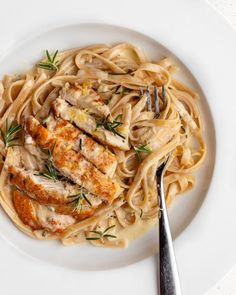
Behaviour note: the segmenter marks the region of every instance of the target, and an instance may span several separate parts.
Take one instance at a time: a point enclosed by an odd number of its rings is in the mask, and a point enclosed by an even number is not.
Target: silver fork
[[[170,156],[158,167],[156,172],[156,176],[158,195],[158,199],[160,211],[159,220],[159,289],[160,295],[182,295],[181,291],[179,279],[173,246],[168,217],[165,200],[165,197],[163,185],[163,177],[169,162]]]

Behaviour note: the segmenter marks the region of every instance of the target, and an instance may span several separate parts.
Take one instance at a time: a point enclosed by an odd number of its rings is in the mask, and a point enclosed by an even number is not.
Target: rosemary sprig
[[[50,150],[49,148],[47,151],[49,157],[49,161],[52,161],[54,150],[55,150],[56,142],[55,142],[52,149]]]
[[[109,238],[117,238],[117,236],[110,234],[109,235],[109,231],[115,227],[117,225],[113,225],[108,227],[103,231],[96,231],[94,230],[89,232],[95,234],[95,236],[90,237],[86,237],[86,240],[100,240],[101,238],[102,242],[104,237]]]
[[[118,121],[120,119],[121,115],[118,115],[112,122],[108,120],[109,116],[109,115],[105,118],[101,119],[96,122],[97,123],[96,128],[103,127],[108,130],[112,132],[113,134],[117,135],[122,138],[125,139],[125,137],[118,132],[117,129],[119,127],[123,124],[122,122]]]
[[[0,130],[1,137],[6,148],[15,146],[19,146],[19,144],[15,144],[14,141],[18,139],[19,139],[16,135],[18,132],[22,130],[22,128],[20,124],[13,125],[13,123],[12,121],[9,127],[8,120],[9,119],[6,119],[5,130],[5,132],[4,132],[1,127]]]
[[[79,148],[81,152],[82,149],[82,138],[80,138],[79,141]]]
[[[54,181],[58,181],[61,175],[59,174],[53,165],[52,160],[55,147],[56,143],[55,141],[53,148],[51,150],[47,150],[48,157],[49,157],[48,161],[50,161],[44,166],[46,167],[46,171],[45,172],[41,172],[37,174],[34,175],[38,176],[42,176],[49,179]]]
[[[47,49],[45,53],[46,53],[47,61],[45,62],[41,62],[35,65],[38,67],[44,69],[53,71],[57,71],[58,70],[59,62],[60,61],[56,60],[57,54],[58,54],[58,50],[57,49],[53,55],[50,55],[49,51]]]
[[[91,208],[92,206],[92,205],[90,201],[87,197],[85,193],[81,190],[80,192],[74,195],[69,196],[66,198],[71,198],[72,200],[66,203],[69,204],[73,207],[73,211],[81,211],[83,206],[83,200],[85,200]]]
[[[144,209],[140,208],[140,218],[142,218],[143,214],[143,210]]]
[[[59,174],[58,174],[56,169],[54,167],[51,162],[45,165],[46,169],[46,171],[45,172],[41,172],[37,174],[34,175],[38,176],[42,176],[46,178],[54,181],[58,181],[59,179]]]
[[[133,146],[137,156],[138,160],[141,161],[141,158],[140,153],[149,153],[153,150],[151,150],[151,147],[147,146],[149,145],[143,144],[137,147]]]

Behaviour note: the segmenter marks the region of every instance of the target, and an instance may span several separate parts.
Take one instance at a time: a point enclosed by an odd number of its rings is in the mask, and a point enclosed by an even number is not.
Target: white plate
[[[130,42],[143,48],[148,56],[155,60],[167,56],[171,57],[176,64],[180,66],[179,78],[199,93],[201,97],[199,103],[205,127],[205,137],[208,149],[212,152],[207,154],[204,164],[196,175],[197,179],[197,184],[194,189],[188,192],[183,196],[178,197],[169,211],[172,231],[174,237],[178,236],[191,221],[197,212],[203,201],[207,192],[213,171],[215,152],[215,139],[214,128],[211,116],[207,102],[197,82],[191,73],[183,63],[172,53],[166,48],[156,41],[147,36],[125,28],[108,25],[96,24],[77,24],[58,28],[38,36],[26,42],[22,45],[16,48],[1,61],[0,66],[0,75],[7,73],[13,73],[26,70],[36,62],[45,48],[52,50],[59,49],[59,50],[92,44],[105,43]],[[122,250],[117,250],[96,248],[89,245],[78,245],[71,247],[65,247],[56,241],[47,242],[34,240],[19,232],[5,216],[0,219],[1,234],[13,244],[22,251],[32,256],[54,264],[82,270],[102,269],[115,268],[133,263],[156,253],[157,249],[157,229],[155,228],[141,238],[131,243],[128,249]]]
[[[236,106],[235,101],[236,35],[232,27],[203,0],[160,0],[132,1],[123,0],[115,1],[106,0],[94,1],[87,1],[69,0],[62,2],[50,0],[33,1],[27,0],[15,1],[9,0],[1,2],[0,33],[1,37],[0,54],[9,52],[9,48],[17,49],[17,43],[26,37],[33,36],[39,31],[46,31],[56,27],[83,22],[100,22],[120,25],[134,29],[152,37],[163,44],[178,56],[188,67],[197,79],[205,93],[215,122],[217,145],[216,162],[212,184],[202,205],[196,216],[181,235],[174,241],[181,280],[184,295],[201,295],[226,273],[236,262],[236,237],[235,233],[236,223],[235,211],[236,205],[236,153],[235,120]],[[116,295],[125,294],[140,294],[156,295],[156,258],[152,257],[141,262],[128,267],[111,271],[89,272],[64,270],[20,255],[6,244],[2,242],[0,246],[0,257],[1,293],[12,295],[18,293],[41,295],[45,292],[61,295],[66,293],[83,292],[90,294]],[[2,224],[0,230],[8,236],[15,230],[13,226]],[[32,244],[29,239],[24,239],[25,243],[24,248],[28,247],[27,242]],[[104,250],[98,253],[106,260]],[[17,239],[21,239],[22,234],[16,232]],[[42,49],[48,48],[48,44],[42,44]],[[79,44],[81,40],[74,40],[74,44]],[[40,250],[47,251],[47,245]],[[189,196],[185,196],[181,199],[185,201]],[[35,56],[40,55],[37,48]],[[68,47],[64,42],[62,47]],[[7,233],[3,226],[9,229]],[[213,153],[208,148],[208,153]]]

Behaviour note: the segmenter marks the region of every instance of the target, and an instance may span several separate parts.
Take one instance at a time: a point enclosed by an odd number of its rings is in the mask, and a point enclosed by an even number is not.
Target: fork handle
[[[165,198],[163,186],[163,173],[159,175],[157,173],[157,183],[159,203],[160,210],[159,223],[159,248],[160,246],[159,253],[159,285],[160,295],[180,295],[182,294],[180,286],[179,278],[174,252],[172,240],[169,223],[167,211],[165,203]]]

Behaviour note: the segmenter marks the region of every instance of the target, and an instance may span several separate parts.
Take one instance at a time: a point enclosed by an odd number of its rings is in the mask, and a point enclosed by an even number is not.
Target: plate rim
[[[158,40],[151,34],[134,29],[132,27],[128,27],[106,22],[80,22],[74,23],[67,23],[64,25],[55,25],[47,29],[43,28],[35,32],[33,31],[20,41],[16,41],[14,45],[0,57],[0,63],[4,61],[9,55],[14,54],[14,51],[23,46],[29,42],[55,30],[60,30],[65,28],[81,26],[91,26],[110,27],[114,29],[123,30],[139,35],[152,41],[162,46],[173,54],[189,71],[194,78],[196,83],[198,84],[205,97],[207,97],[204,90],[193,73],[191,67],[180,58],[177,53],[176,53],[164,43]],[[201,202],[191,219],[183,228],[174,240],[178,240],[181,236],[185,234],[187,228],[189,228],[193,222],[197,217],[199,212],[205,204],[207,199],[207,196],[210,192],[212,185],[214,182],[215,172],[217,164],[217,155],[218,151],[217,146],[217,134],[215,126],[214,114],[213,113],[208,100],[207,103],[209,107],[211,118],[212,123],[214,128],[214,139],[216,143],[214,161],[211,174],[211,179],[204,197]],[[54,264],[54,263],[41,258],[36,257],[28,253],[16,245],[13,242],[3,235],[0,236],[8,243],[20,253],[27,256],[42,262],[58,267],[65,269],[68,269],[68,266],[64,266],[60,264]],[[106,271],[118,269],[132,265],[136,264],[151,256],[151,254],[149,255],[128,263],[129,264],[121,264],[114,267],[101,268],[95,271]],[[85,268],[83,271],[92,272],[96,270],[90,269]],[[4,212],[8,219],[9,219],[8,215]],[[75,270],[75,267],[70,268]],[[78,271],[82,270],[79,267]]]

